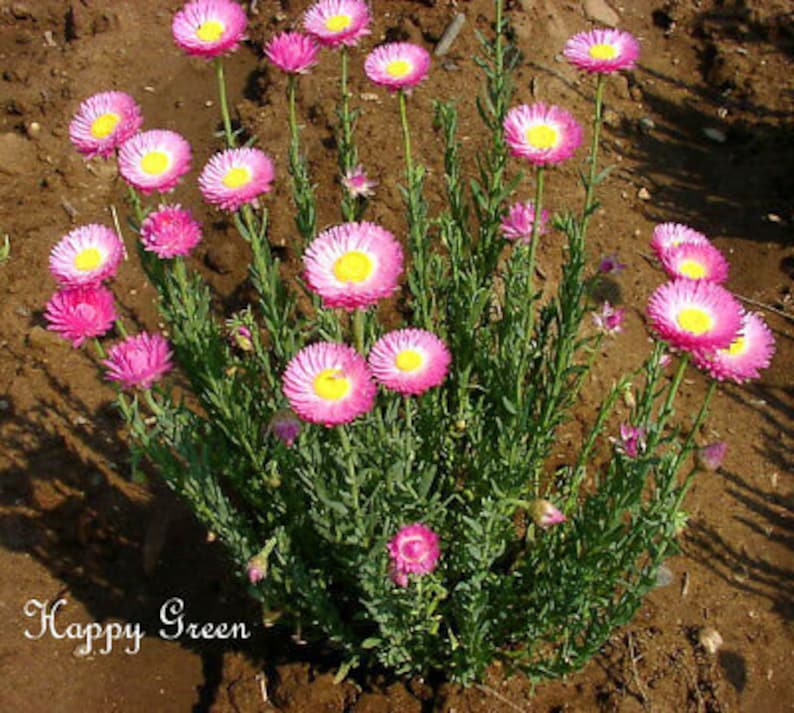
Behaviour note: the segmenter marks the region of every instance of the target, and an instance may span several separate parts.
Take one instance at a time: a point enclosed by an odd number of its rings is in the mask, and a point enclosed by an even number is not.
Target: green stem
[[[657,426],[653,434],[650,435],[646,449],[649,453],[654,449],[660,437],[668,417],[672,411],[672,406],[683,378],[689,359],[689,354],[685,352],[682,356],[663,405],[659,412],[659,416],[657,422]]]
[[[529,251],[529,260],[527,286],[527,305],[528,315],[527,328],[525,334],[526,340],[531,340],[534,327],[534,316],[535,312],[534,305],[534,283],[535,263],[538,238],[538,229],[541,218],[543,190],[544,186],[544,166],[538,166],[536,172],[536,187],[534,207],[534,216],[530,240]]]
[[[353,321],[353,330],[354,342],[356,349],[362,356],[366,356],[364,349],[364,322],[365,314],[364,310],[358,308],[354,310]]]
[[[603,91],[605,80],[605,74],[599,73],[597,77],[595,104],[595,111],[593,121],[592,136],[589,160],[590,161],[584,208],[582,218],[582,233],[586,230],[593,204],[597,173],[597,162],[602,120],[603,98]]]
[[[341,132],[341,139],[339,143],[339,165],[340,173],[343,178],[350,174],[355,165],[356,157],[353,148],[353,136],[352,117],[350,111],[350,96],[348,88],[348,66],[349,60],[347,47],[343,45],[341,49],[341,108],[340,112]],[[354,221],[356,217],[356,201],[343,186],[343,193],[341,205],[342,214],[345,221]]]
[[[409,185],[413,174],[413,166],[410,133],[407,114],[407,99],[404,91],[400,89],[399,96],[399,101],[404,148],[406,167],[406,172],[409,177]]]
[[[218,56],[214,61],[217,79],[219,100],[225,135],[227,146],[233,149],[236,145],[235,138],[232,129],[227,99],[226,88],[222,58]]]
[[[347,426],[341,424],[338,428],[344,456],[348,471],[348,476],[350,483],[351,495],[355,518],[361,537],[365,536],[363,520],[360,505],[360,495],[358,479],[354,463],[350,438],[348,433]]]

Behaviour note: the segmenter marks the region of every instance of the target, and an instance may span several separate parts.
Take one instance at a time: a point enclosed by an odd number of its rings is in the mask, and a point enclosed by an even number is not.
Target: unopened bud
[[[565,515],[549,501],[544,499],[537,499],[532,502],[530,509],[530,516],[536,525],[544,529],[566,521]]]

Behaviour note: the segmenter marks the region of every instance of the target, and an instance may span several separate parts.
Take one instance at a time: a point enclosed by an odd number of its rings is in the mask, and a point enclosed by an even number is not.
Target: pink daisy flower
[[[504,122],[505,139],[512,155],[523,158],[538,166],[559,163],[571,157],[581,143],[583,134],[582,128],[570,113],[556,106],[548,106],[541,102],[529,106],[522,105],[509,110]]]
[[[149,214],[140,226],[140,237],[146,251],[153,252],[160,258],[168,259],[178,256],[186,256],[200,241],[202,237],[201,228],[198,222],[194,220],[189,210],[183,208],[177,203],[176,205],[162,205],[154,212]]]
[[[415,44],[402,42],[394,42],[381,45],[375,49],[367,56],[364,67],[365,74],[375,84],[386,88],[390,91],[395,91],[403,89],[410,89],[426,78],[430,65],[430,55],[425,49]]]
[[[402,527],[387,544],[387,548],[391,562],[392,577],[399,586],[407,586],[408,581],[405,575],[409,574],[424,575],[430,573],[436,568],[440,555],[440,539],[437,533],[420,522]]]
[[[172,191],[181,178],[190,170],[192,155],[190,144],[178,133],[168,130],[152,130],[136,134],[121,145],[119,152],[119,171],[124,180],[134,188],[147,195],[155,191],[162,193]]]
[[[109,157],[125,141],[139,130],[143,122],[140,108],[131,96],[123,92],[111,91],[93,95],[81,103],[69,126],[69,136],[77,151],[89,158],[97,156]]]
[[[556,507],[550,501],[543,499],[536,499],[531,504],[530,510],[529,514],[536,526],[545,529],[566,521],[566,516]]]
[[[210,59],[235,50],[242,39],[247,25],[246,13],[238,3],[231,0],[196,0],[188,3],[174,15],[172,23],[172,32],[175,43],[188,54]]]
[[[694,361],[696,365],[706,371],[714,378],[721,381],[730,380],[739,383],[760,377],[759,370],[768,367],[775,350],[774,336],[760,315],[756,313],[744,313],[739,334],[726,348],[719,348],[713,351],[695,352]]]
[[[520,242],[526,244],[530,243],[535,217],[535,207],[531,200],[524,203],[518,202],[511,206],[501,223],[501,230],[503,237],[508,240]],[[541,236],[547,232],[548,211],[541,210],[540,220],[537,229],[537,236]]]
[[[725,282],[728,278],[729,264],[720,251],[710,243],[697,244],[693,243],[683,243],[676,246],[670,246],[661,254],[660,259],[663,267],[669,276],[674,279],[679,278],[708,281],[720,284]]]
[[[639,54],[639,44],[635,37],[629,33],[613,29],[595,29],[589,31],[576,34],[566,42],[563,54],[573,65],[588,72],[601,73],[611,73],[622,70],[633,69]]]
[[[102,363],[108,369],[107,378],[112,381],[117,381],[125,389],[136,387],[147,390],[166,373],[172,369],[172,354],[167,340],[159,334],[149,334],[144,332],[126,338],[108,350],[108,356]]]
[[[124,246],[118,235],[111,229],[99,224],[89,224],[74,229],[59,241],[51,252],[49,260],[50,271],[61,285],[72,287],[96,283],[114,275],[119,264],[126,254]]]
[[[227,149],[211,157],[203,169],[198,180],[200,191],[207,202],[224,210],[234,212],[244,205],[254,202],[257,197],[270,191],[275,172],[273,163],[269,156],[259,149],[251,148]]]
[[[403,266],[403,249],[392,233],[372,223],[366,222],[349,222],[330,228],[320,233],[308,247],[304,255],[305,278],[310,288],[321,296],[325,307],[341,307],[348,310],[367,307],[390,295],[397,289],[399,276]]]
[[[355,198],[359,197],[363,197],[367,198],[373,195],[374,189],[378,184],[378,182],[369,178],[360,163],[347,172],[341,181],[343,186],[350,195]]]
[[[350,422],[359,416],[370,411],[373,406],[376,390],[370,371],[363,357],[353,348],[343,344],[327,342],[320,342],[308,346],[299,351],[288,363],[283,378],[283,391],[294,412],[305,421],[324,425],[329,427]]]
[[[369,27],[371,20],[367,4],[361,0],[321,0],[309,8],[305,14],[303,22],[305,30],[316,38],[320,44],[333,48],[343,45],[350,46],[355,46],[362,37],[370,33]]]
[[[283,71],[290,74],[303,74],[316,64],[319,47],[313,38],[299,32],[285,31],[272,38],[265,47],[265,55],[270,62]]]
[[[719,285],[704,281],[676,280],[660,286],[651,296],[647,310],[652,327],[659,336],[670,343],[672,347],[687,350],[710,350],[726,348],[736,339],[741,325],[742,309],[735,297]]]
[[[593,321],[598,331],[607,336],[613,336],[623,331],[623,324],[625,317],[625,308],[614,308],[609,302],[604,302],[599,310],[593,313]]]
[[[446,376],[451,359],[450,352],[442,340],[435,335],[425,330],[409,328],[391,332],[380,338],[372,348],[368,358],[369,365],[376,379],[386,387],[405,395],[420,395],[429,389],[440,385]]]
[[[654,229],[650,245],[659,259],[669,248],[684,244],[696,244],[701,245],[710,243],[707,237],[701,233],[683,224],[669,222],[656,225]]]
[[[48,329],[71,341],[73,347],[77,348],[88,338],[102,336],[110,329],[117,317],[113,295],[105,286],[96,284],[62,289],[55,293],[47,304],[44,316],[48,323]]]

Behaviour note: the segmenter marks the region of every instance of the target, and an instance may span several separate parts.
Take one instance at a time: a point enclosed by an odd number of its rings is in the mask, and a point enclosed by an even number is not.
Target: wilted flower
[[[713,472],[719,469],[724,459],[728,447],[726,442],[722,441],[718,441],[698,449],[695,454],[697,466],[704,470]]]
[[[598,272],[602,274],[616,274],[624,270],[628,266],[625,264],[620,262],[617,255],[613,253],[602,258],[598,266]]]
[[[517,241],[526,244],[530,242],[535,220],[535,207],[532,201],[518,202],[512,205],[502,220],[500,228],[503,236],[506,240]],[[537,237],[547,233],[548,212],[542,208],[536,232]]]
[[[240,316],[230,318],[226,322],[226,326],[229,340],[233,346],[244,352],[249,352],[253,351],[254,347],[252,340],[252,334],[249,328],[242,323]]]
[[[369,179],[360,163],[348,171],[342,179],[342,185],[352,197],[370,197],[374,192],[374,187],[377,186],[377,181]]]
[[[617,443],[617,448],[631,458],[636,458],[645,447],[645,429],[640,427],[636,427],[629,424],[621,424],[620,429],[620,439]]]
[[[300,432],[301,428],[301,422],[291,410],[283,409],[276,412],[270,420],[269,429],[274,435],[288,447],[292,447]]]
[[[543,529],[559,524],[566,521],[565,515],[549,501],[544,499],[536,499],[531,504],[529,514],[535,525]]]
[[[613,336],[622,331],[625,314],[625,308],[615,308],[608,302],[604,302],[599,310],[593,313],[593,320],[598,331],[603,334],[609,336]]]

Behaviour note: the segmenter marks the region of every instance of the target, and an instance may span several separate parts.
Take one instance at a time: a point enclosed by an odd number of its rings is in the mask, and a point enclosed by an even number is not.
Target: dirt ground
[[[777,357],[758,383],[720,388],[703,440],[727,439],[730,448],[721,473],[701,476],[687,500],[691,526],[682,539],[683,554],[667,562],[672,581],[652,593],[630,626],[616,633],[593,663],[563,681],[532,685],[495,669],[485,685],[465,691],[438,681],[396,681],[379,676],[332,685],[332,660],[263,628],[242,584],[229,575],[221,550],[154,478],[147,486],[131,483],[127,450],[110,388],[100,383],[95,358],[45,331],[41,310],[55,287],[46,267],[50,247],[75,224],[109,221],[108,204],[124,209],[124,190],[112,163],[84,162],[68,144],[68,121],[82,98],[114,88],[132,93],[145,110],[145,127],[177,129],[194,144],[194,170],[176,196],[204,219],[205,237],[193,260],[216,290],[219,310],[235,309],[246,296],[247,249],[224,221],[201,205],[194,178],[220,141],[213,73],[204,62],[184,57],[170,41],[170,18],[180,1],[30,0],[0,3],[0,232],[11,238],[11,255],[0,275],[0,711],[257,711],[386,713],[520,711],[782,712],[794,709],[794,678],[791,674],[794,607],[793,358],[794,196],[794,15],[785,0],[639,0],[612,6],[621,26],[641,38],[643,56],[636,72],[609,81],[603,161],[617,165],[602,192],[602,207],[591,225],[588,248],[593,258],[615,251],[629,267],[616,279],[629,314],[627,330],[596,364],[583,407],[592,407],[614,376],[641,361],[649,346],[642,315],[647,296],[663,277],[647,259],[650,231],[661,220],[683,221],[710,235],[731,260],[730,288],[763,311],[777,339]],[[363,162],[381,184],[367,216],[399,234],[405,232],[398,188],[403,163],[394,143],[398,119],[396,100],[368,85],[361,70],[364,53],[384,39],[408,39],[432,48],[456,12],[466,12],[467,24],[446,58],[435,59],[430,78],[410,99],[416,150],[431,170],[429,196],[438,192],[440,141],[431,124],[431,98],[458,97],[464,146],[470,151],[483,136],[474,111],[476,28],[488,32],[488,0],[374,0],[375,32],[352,54],[354,103],[364,110],[357,136]],[[286,165],[285,80],[261,61],[262,40],[296,23],[308,3],[304,0],[259,0],[251,15],[250,41],[227,63],[234,113],[275,158],[281,181],[269,199],[275,240],[295,265]],[[593,85],[560,60],[564,40],[607,10],[601,1],[516,0],[508,6],[522,62],[516,77],[516,103],[540,99],[566,106],[587,122]],[[301,114],[310,166],[319,187],[321,227],[339,221],[333,147],[335,56],[325,52],[321,66],[301,83]],[[70,639],[26,640],[26,601],[67,599],[62,622],[140,621],[147,633],[139,654],[84,655]],[[159,608],[173,595],[184,599],[190,621],[248,621],[255,637],[245,642],[167,641],[157,637]],[[157,329],[152,290],[133,258],[111,285],[127,321]],[[575,160],[548,176],[550,208],[578,201]],[[704,380],[693,370],[684,384],[679,415],[692,411],[704,392]],[[703,627],[716,628],[725,644],[712,656],[697,641]],[[560,255],[552,235],[539,248],[540,266],[551,272]]]

